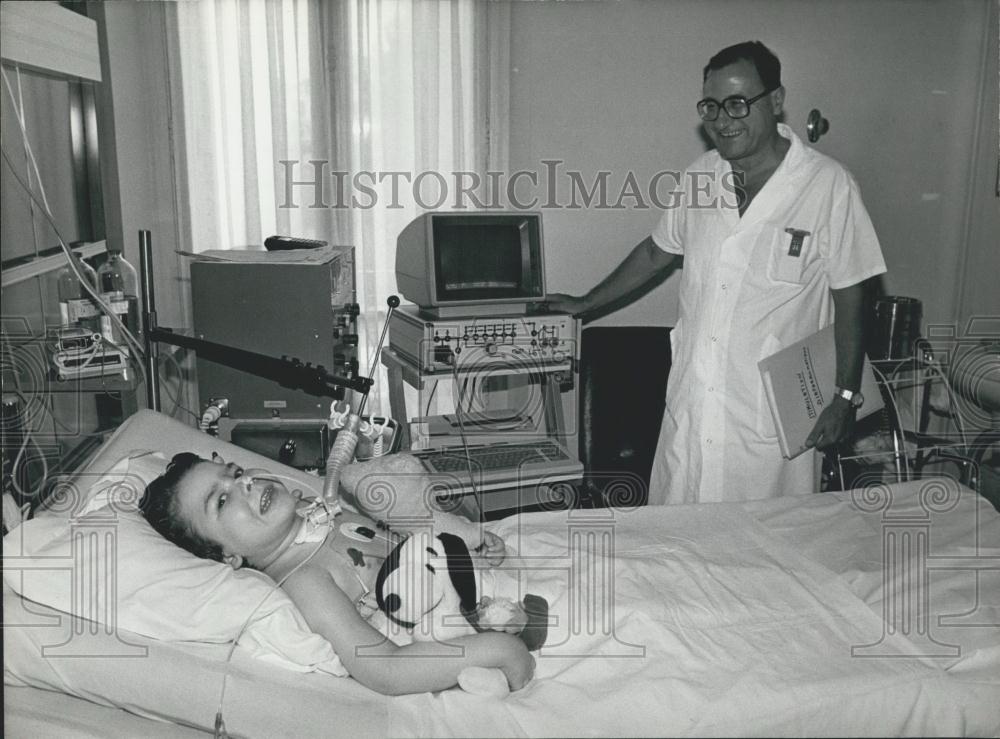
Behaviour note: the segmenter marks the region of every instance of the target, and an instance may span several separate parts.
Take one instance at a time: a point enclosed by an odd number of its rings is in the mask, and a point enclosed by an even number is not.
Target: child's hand
[[[480,554],[484,557],[490,566],[497,566],[502,563],[506,555],[506,546],[504,540],[495,534],[487,531],[483,535],[483,541],[476,550]]]
[[[517,603],[509,598],[492,598],[488,596],[483,596],[477,609],[478,619],[477,623],[480,628],[514,634],[520,634],[528,623],[528,618],[521,604]]]

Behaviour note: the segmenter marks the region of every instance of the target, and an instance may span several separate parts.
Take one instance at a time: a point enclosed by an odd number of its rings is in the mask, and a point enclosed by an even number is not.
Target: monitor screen
[[[403,295],[427,311],[456,315],[484,310],[512,313],[523,312],[528,303],[545,300],[543,256],[540,213],[426,213],[419,217],[401,233],[397,245],[397,282]]]
[[[532,271],[529,227],[526,222],[472,223],[451,219],[438,219],[433,225],[434,251],[437,299],[445,301],[487,299],[504,297],[521,298],[530,296],[530,276]]]

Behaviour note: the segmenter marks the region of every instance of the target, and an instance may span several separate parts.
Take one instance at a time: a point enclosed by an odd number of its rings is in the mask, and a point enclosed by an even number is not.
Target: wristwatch
[[[852,391],[836,386],[834,394],[849,402],[853,408],[858,409],[864,404],[864,395],[859,391]]]

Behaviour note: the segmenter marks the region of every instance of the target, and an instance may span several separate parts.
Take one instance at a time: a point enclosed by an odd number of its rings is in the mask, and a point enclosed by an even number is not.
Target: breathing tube
[[[358,441],[358,432],[360,425],[360,415],[351,412],[344,421],[343,427],[338,430],[336,438],[327,459],[325,470],[326,471],[323,489],[323,500],[329,504],[337,500],[342,469],[353,460]]]

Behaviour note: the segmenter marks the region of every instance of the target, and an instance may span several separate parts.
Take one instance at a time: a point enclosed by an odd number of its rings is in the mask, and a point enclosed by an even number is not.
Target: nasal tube
[[[323,490],[323,499],[328,502],[334,502],[339,496],[339,489],[340,479],[343,468],[353,460],[359,438],[360,416],[352,413],[345,418],[343,427],[338,430],[335,440],[327,459],[326,466],[326,475]]]

